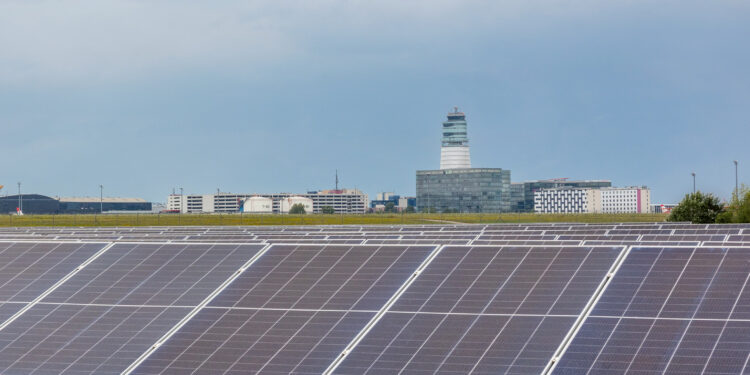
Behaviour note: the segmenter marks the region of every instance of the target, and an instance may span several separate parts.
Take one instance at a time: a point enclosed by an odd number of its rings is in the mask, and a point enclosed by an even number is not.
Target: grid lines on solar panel
[[[63,305],[42,303],[34,306],[0,332],[0,372],[7,374],[21,373],[26,374],[113,374],[121,372],[164,333],[190,310],[186,308]]]
[[[103,243],[94,244],[68,243],[0,243],[0,256],[3,260],[0,270],[0,300],[29,301],[33,300],[104,247]]]
[[[555,368],[556,374],[599,373],[603,374],[628,372],[647,373],[701,373],[712,374],[743,373],[750,353],[750,290],[747,286],[750,275],[750,249],[746,248],[633,248]]]
[[[275,245],[211,302],[209,306],[297,309],[370,310],[378,310],[435,248],[431,246],[365,246],[319,245]]]
[[[394,294],[436,248],[429,246],[347,246],[274,245],[250,267],[136,369],[134,373],[180,373],[187,369],[197,369],[197,373],[217,373],[234,374],[259,372],[268,373],[322,373],[375,314]]]
[[[143,305],[170,305],[196,306],[226,280],[263,247],[259,245],[148,244],[116,244],[105,253],[60,286],[43,300],[43,302],[97,304]]]
[[[347,356],[334,372],[343,374],[380,373],[538,373],[544,368],[620,253],[622,248],[546,247],[538,248],[508,247],[452,247],[445,247],[379,322]]]

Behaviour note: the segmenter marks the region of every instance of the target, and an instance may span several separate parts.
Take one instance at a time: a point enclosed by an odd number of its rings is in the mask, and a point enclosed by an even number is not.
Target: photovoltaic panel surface
[[[554,374],[617,374],[629,372],[643,374],[672,373],[739,374],[747,371],[750,354],[750,290],[747,286],[750,275],[750,248],[633,248],[556,366]]]
[[[165,332],[190,310],[184,308],[131,307],[37,304],[0,332],[0,374],[116,374],[121,372]]]
[[[281,374],[320,374],[373,316],[374,312],[319,311],[207,308],[202,310],[185,326],[135,370],[133,374],[181,374],[185,373],[206,374],[243,374],[258,373]]]
[[[198,373],[287,373],[291,372],[321,374],[328,366],[436,248],[432,246],[345,246],[275,245],[269,250],[173,336],[136,369],[136,373],[180,373],[189,368],[198,369]]]
[[[383,304],[417,268],[435,247],[431,246],[361,246],[339,245],[275,245],[236,280],[211,301],[210,306],[294,309],[379,310]]]
[[[169,306],[173,305],[196,306],[262,248],[264,245],[219,245],[197,244],[116,244],[45,298],[44,302],[95,304],[158,305]]]
[[[594,292],[599,287],[621,251],[620,247],[601,248],[565,247],[465,247],[451,246],[443,249],[378,323],[346,357],[335,372],[344,374],[393,373],[401,370],[405,373],[538,373],[542,371]]]
[[[62,278],[74,270],[107,244],[101,243],[0,243],[0,285],[0,301],[30,301],[36,298]]]

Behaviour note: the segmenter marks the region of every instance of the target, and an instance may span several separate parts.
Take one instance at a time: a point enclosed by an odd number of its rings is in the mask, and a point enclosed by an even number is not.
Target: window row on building
[[[301,194],[282,193],[272,194],[239,194],[223,193],[199,195],[188,195],[172,194],[167,197],[167,210],[174,212],[187,213],[237,213],[241,211],[245,201],[252,197],[262,197],[270,199],[272,203],[271,213],[285,213],[282,201],[292,198],[304,198],[312,201],[312,213],[321,213],[324,207],[331,207],[335,213],[352,214],[359,214],[367,212],[369,205],[368,196],[357,189],[343,189],[341,190],[326,190]]]
[[[539,213],[647,213],[651,211],[650,196],[650,190],[645,187],[629,187],[617,188],[611,187],[595,188],[558,187],[554,188],[541,189],[534,191],[534,212]]]

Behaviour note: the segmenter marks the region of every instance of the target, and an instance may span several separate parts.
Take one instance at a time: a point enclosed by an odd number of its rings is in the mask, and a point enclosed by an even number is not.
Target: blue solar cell
[[[746,288],[750,274],[750,248],[699,248],[633,248],[556,366],[554,374],[603,373],[742,373],[750,354],[750,322],[747,317],[750,299]]]
[[[537,248],[511,247],[460,247],[450,246],[443,249],[394,305],[342,362],[335,372],[348,374],[397,372],[402,369],[408,373],[538,373],[542,371],[599,285],[623,248],[541,247]]]

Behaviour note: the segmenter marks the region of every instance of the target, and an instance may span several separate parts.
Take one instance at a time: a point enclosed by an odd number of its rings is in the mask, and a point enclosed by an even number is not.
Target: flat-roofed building
[[[84,213],[117,212],[151,212],[152,208],[152,203],[140,198],[102,197],[59,197],[60,209],[60,213]]]
[[[539,213],[650,213],[650,190],[645,187],[610,187],[597,189],[568,187],[560,187],[556,188],[542,189],[534,191],[534,212]]]
[[[595,212],[596,193],[594,189],[565,187],[563,188],[558,188],[542,189],[534,191],[534,213],[591,213]]]
[[[321,213],[323,207],[331,207],[337,214],[361,214],[367,212],[369,205],[368,196],[359,190],[355,189],[341,189],[337,190],[325,190],[309,192],[304,194],[283,193],[269,194],[243,194],[223,193],[199,195],[188,195],[172,194],[168,196],[167,209],[171,211],[185,213],[238,213],[245,200],[254,197],[263,197],[270,198],[273,202],[273,213],[282,213],[283,211],[280,205],[281,200],[293,197],[308,198],[312,200],[312,213]]]
[[[597,188],[612,187],[611,180],[570,180],[566,178],[556,178],[552,179],[524,181],[518,184],[523,184],[523,191],[521,192],[518,186],[513,189],[517,192],[513,195],[514,211],[527,212],[535,212],[535,196],[534,192],[542,189],[565,188]]]
[[[417,181],[416,185],[417,199],[417,210],[424,212],[461,212],[465,213],[478,212],[508,212],[510,208],[510,171],[497,168],[466,168],[464,169],[449,169],[417,171]]]
[[[609,213],[649,213],[651,209],[650,196],[650,191],[646,186],[640,187],[614,187],[597,189],[599,190],[600,206],[596,212]]]

